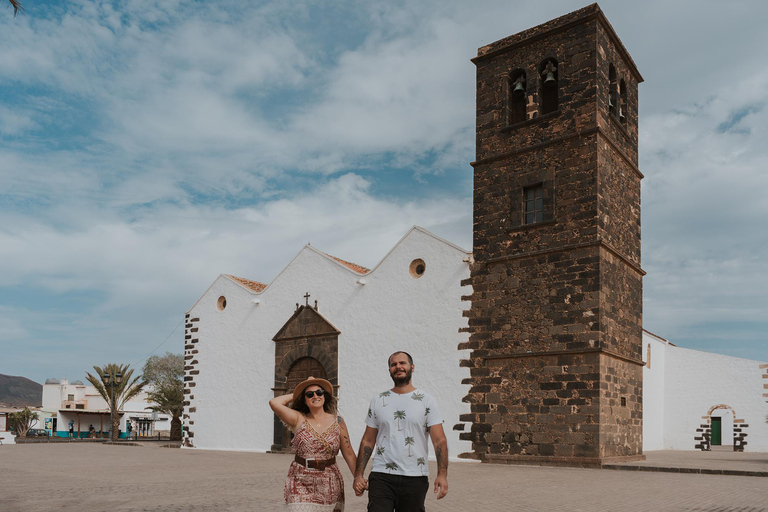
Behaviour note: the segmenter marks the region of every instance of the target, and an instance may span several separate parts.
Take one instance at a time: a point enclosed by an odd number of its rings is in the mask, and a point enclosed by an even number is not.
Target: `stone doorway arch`
[[[706,415],[701,418],[707,422],[702,424],[696,429],[695,442],[695,448],[704,451],[710,451],[712,447],[712,429],[713,417],[716,421],[724,415],[715,413],[719,410],[727,410],[730,414],[725,416],[732,418],[732,441],[733,451],[743,452],[747,443],[746,439],[747,435],[746,429],[750,426],[743,419],[739,419],[734,409],[730,406],[726,404],[717,404],[709,408]],[[722,447],[729,444],[724,434],[721,440]],[[730,427],[726,431],[731,432]]]
[[[317,311],[317,302],[314,307],[308,305],[308,299],[306,305],[297,307],[293,314],[273,338],[275,345],[275,384],[273,389],[276,397],[292,391],[297,384],[310,376],[325,378],[338,390],[338,337],[341,332]],[[275,415],[274,420],[273,443],[270,451],[283,452],[290,451],[291,433]]]

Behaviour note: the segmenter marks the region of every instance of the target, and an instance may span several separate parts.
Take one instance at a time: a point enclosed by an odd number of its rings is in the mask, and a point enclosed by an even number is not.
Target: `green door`
[[[718,445],[718,446],[722,444],[722,438],[721,417],[714,418],[713,416],[711,423],[711,445]]]

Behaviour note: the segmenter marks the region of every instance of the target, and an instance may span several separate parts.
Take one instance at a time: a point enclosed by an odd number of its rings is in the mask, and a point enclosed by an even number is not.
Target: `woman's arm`
[[[292,401],[294,395],[290,394],[279,396],[272,399],[269,402],[270,407],[280,419],[294,431],[299,427],[303,416],[297,411],[288,407],[287,404]]]
[[[340,437],[340,444],[342,455],[348,466],[352,475],[354,475],[357,462],[357,458],[351,444],[348,431],[346,424],[341,416],[338,416],[337,420],[339,425],[341,434]]]

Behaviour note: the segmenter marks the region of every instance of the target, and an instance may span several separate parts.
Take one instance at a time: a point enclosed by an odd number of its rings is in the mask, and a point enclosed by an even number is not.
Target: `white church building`
[[[462,400],[467,395],[469,371],[460,363],[469,355],[460,345],[467,341],[465,310],[469,308],[471,253],[418,227],[413,227],[372,270],[328,255],[308,244],[269,284],[221,274],[186,314],[184,446],[205,449],[266,452],[286,450],[289,435],[267,406],[270,398],[287,392],[309,375],[328,378],[338,391],[340,413],[348,423],[354,446],[361,439],[370,398],[392,387],[387,368],[387,356],[400,349],[409,352],[415,361],[414,385],[436,396],[444,419],[451,460],[471,450],[471,443],[459,437],[470,426],[462,421],[470,406]],[[768,451],[768,363],[680,348],[653,334],[644,331],[644,450],[706,450],[719,444],[740,451]]]

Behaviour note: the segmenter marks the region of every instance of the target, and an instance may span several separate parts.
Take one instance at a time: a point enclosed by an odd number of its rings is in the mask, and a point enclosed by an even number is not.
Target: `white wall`
[[[665,434],[664,449],[681,450],[695,450],[696,429],[706,422],[704,418],[712,407],[721,404],[729,406],[735,413],[736,419],[719,410],[714,415],[726,414],[723,420],[723,445],[732,445],[733,430],[725,431],[730,420],[744,420],[748,425],[745,451],[758,452],[768,451],[768,425],[765,421],[768,410],[768,405],[762,396],[765,370],[760,368],[762,362],[676,347],[670,344],[666,346],[666,365],[664,395],[664,428]]]
[[[469,406],[460,400],[469,391],[460,381],[470,376],[468,369],[459,367],[459,360],[468,357],[467,351],[458,351],[457,346],[469,336],[457,330],[467,324],[461,312],[470,306],[459,299],[472,293],[470,287],[460,287],[460,281],[469,277],[468,253],[416,227],[367,275],[360,276],[307,245],[261,294],[257,294],[221,275],[188,313],[193,318],[199,318],[195,359],[199,360],[191,407],[197,408],[187,422],[194,433],[194,445],[199,448],[256,451],[269,451],[273,441],[273,415],[267,404],[273,396],[275,347],[272,338],[290,317],[306,292],[311,293],[310,304],[318,300],[318,311],[340,331],[338,373],[340,413],[346,418],[354,445],[358,444],[364,429],[364,419],[371,396],[393,386],[387,368],[387,358],[395,350],[405,350],[415,358],[414,384],[436,396],[443,413],[451,458],[472,448],[469,442],[459,440],[453,425],[459,422],[459,415],[469,413]],[[426,261],[426,272],[418,280],[410,276],[409,265],[416,257]],[[221,294],[227,298],[227,308],[220,312],[215,304]],[[362,277],[366,285],[356,284]],[[251,304],[256,297],[260,305]]]
[[[643,360],[646,364],[643,370],[643,451],[664,450],[664,409],[665,395],[664,391],[667,341],[652,334],[644,331],[642,339],[643,347]],[[650,353],[650,365],[648,358]]]

